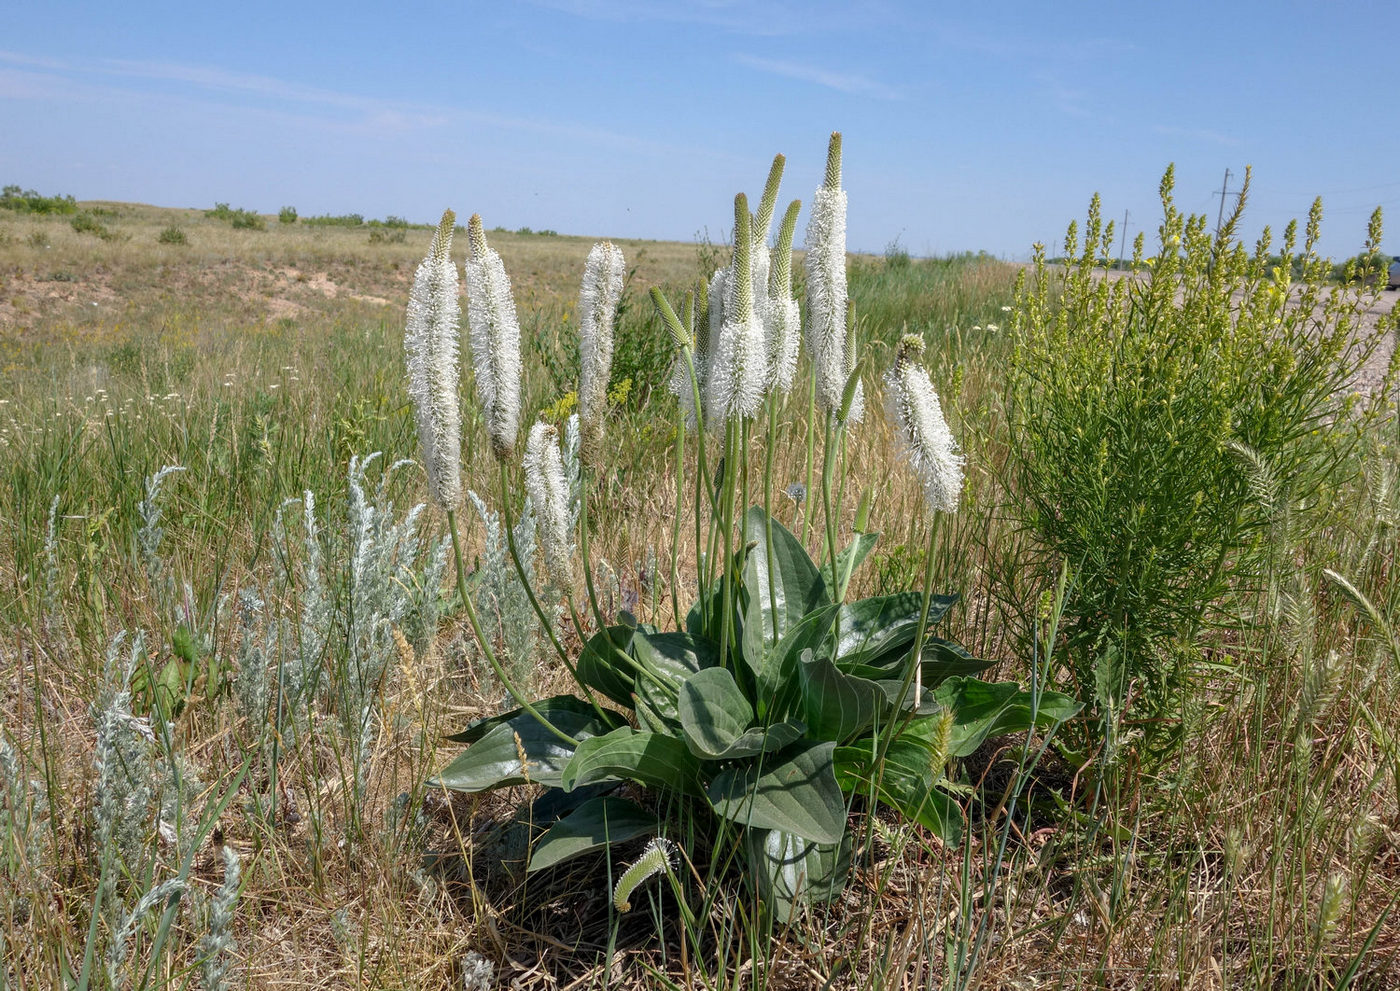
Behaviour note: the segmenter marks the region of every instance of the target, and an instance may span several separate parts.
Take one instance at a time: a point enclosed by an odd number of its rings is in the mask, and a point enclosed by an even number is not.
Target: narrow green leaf
[[[824,582],[829,590],[838,589],[842,576],[852,575],[869,555],[876,545],[880,536],[879,532],[857,533],[855,539],[838,553],[834,573],[829,561],[822,565],[821,571]]]

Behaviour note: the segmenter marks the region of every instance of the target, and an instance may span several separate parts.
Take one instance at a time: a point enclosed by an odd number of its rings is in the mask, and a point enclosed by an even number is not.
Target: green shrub
[[[230,223],[233,228],[262,231],[266,229],[266,221],[260,214],[243,208],[233,209],[225,202],[218,202],[213,210],[204,211],[207,218],[216,219]]]
[[[369,243],[379,243],[396,244],[405,243],[407,230],[400,228],[394,228],[388,229],[379,227],[370,229]]]
[[[105,241],[114,239],[116,235],[97,219],[91,211],[81,211],[70,220],[70,225],[75,232],[92,234]]]
[[[301,222],[306,225],[313,226],[327,226],[358,227],[364,225],[364,217],[357,213],[341,215],[324,215],[302,218]]]
[[[185,233],[181,228],[172,225],[165,228],[160,232],[157,238],[158,242],[162,244],[185,245],[188,241]]]
[[[6,185],[0,193],[0,208],[23,213],[67,215],[77,213],[77,202],[71,195],[51,196],[45,197],[33,190],[23,190],[17,185]]]
[[[1172,203],[1173,173],[1169,168],[1159,188],[1165,213],[1157,256],[1143,260],[1141,235],[1135,244],[1132,276],[1109,279],[1095,268],[1112,242],[1112,225],[1102,226],[1097,196],[1092,202],[1082,244],[1072,223],[1064,247],[1072,263],[1053,270],[1038,245],[1034,273],[1019,289],[1007,400],[1010,441],[1007,466],[1015,515],[1036,539],[1048,571],[1066,563],[1077,580],[1066,608],[1067,661],[1082,698],[1097,698],[1101,719],[1131,713],[1159,719],[1172,711],[1190,673],[1188,648],[1223,595],[1252,577],[1262,558],[1271,509],[1251,485],[1261,469],[1286,482],[1292,511],[1303,515],[1324,501],[1332,473],[1357,433],[1350,382],[1381,336],[1356,334],[1365,301],[1327,288],[1330,265],[1315,254],[1322,207],[1314,205],[1301,254],[1295,253],[1296,221],[1285,232],[1281,259],[1269,255],[1272,237],[1267,227],[1252,253],[1234,239],[1249,184],[1228,224],[1213,238],[1203,216],[1183,216]],[[1372,248],[1379,240],[1379,215],[1371,223]],[[1290,276],[1296,265],[1304,275],[1296,285]]]
[[[279,210],[278,217],[279,224],[295,224],[298,219],[297,210],[291,206],[284,206]]]

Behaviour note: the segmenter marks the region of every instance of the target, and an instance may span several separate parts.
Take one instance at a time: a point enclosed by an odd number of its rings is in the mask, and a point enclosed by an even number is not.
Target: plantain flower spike
[[[705,393],[711,338],[711,312],[709,302],[711,295],[704,279],[698,281],[691,310],[691,320],[688,329],[692,336],[692,358],[702,404]],[[672,368],[668,389],[678,400],[688,431],[697,429],[700,411],[696,409],[689,371],[682,355],[678,356]],[[727,269],[715,273],[716,278]]]
[[[603,437],[607,400],[607,392],[613,354],[613,332],[617,308],[622,293],[625,265],[621,249],[608,242],[600,242],[593,247],[587,258],[580,295],[580,365],[579,412],[584,452],[591,458],[596,455]]]
[[[771,257],[768,241],[778,193],[785,164],[785,157],[779,154],[774,157],[757,211],[752,218],[750,254],[750,268],[754,310],[761,324],[767,343],[765,347],[766,352],[771,353],[771,338],[772,322],[768,289],[770,281]]]
[[[430,498],[445,510],[455,510],[462,498],[460,471],[461,423],[458,382],[459,326],[458,274],[450,256],[456,215],[449,209],[443,214],[427,255],[416,271],[406,314],[405,350],[410,393],[414,403],[421,453],[427,475]]]
[[[782,222],[774,255],[768,290],[767,333],[769,368],[769,389],[785,393],[791,388],[795,375],[800,344],[801,325],[800,306],[792,296],[791,255],[796,222],[801,205],[800,200],[794,200],[789,206]]]
[[[926,506],[930,512],[956,512],[962,487],[964,462],[942,413],[940,402],[926,369],[917,362],[924,349],[922,337],[910,334],[903,337],[898,348],[896,360],[886,377],[887,414],[897,429],[904,455],[923,487]]]
[[[704,403],[707,422],[722,423],[734,419],[746,419],[756,415],[762,403],[766,380],[766,345],[763,327],[754,310],[752,272],[750,267],[751,223],[746,196],[741,193],[735,199],[736,224],[733,261],[725,282],[718,335],[712,337]],[[711,312],[716,312],[712,285]]]
[[[487,246],[480,216],[473,214],[468,226],[469,256],[465,268],[468,297],[468,322],[477,389],[493,451],[499,461],[509,461],[513,456],[519,427],[521,362],[520,357],[520,332],[509,280],[499,254]]]
[[[569,486],[563,464],[557,427],[544,422],[536,422],[528,434],[523,462],[526,488],[534,508],[539,528],[539,537],[547,574],[552,584],[562,590],[573,592],[572,546],[569,530]]]
[[[847,196],[841,185],[841,134],[835,131],[830,139],[824,184],[816,191],[806,234],[807,310],[806,345],[814,366],[818,404],[830,414],[839,411],[847,374],[846,343],[846,314],[848,301],[845,256]]]

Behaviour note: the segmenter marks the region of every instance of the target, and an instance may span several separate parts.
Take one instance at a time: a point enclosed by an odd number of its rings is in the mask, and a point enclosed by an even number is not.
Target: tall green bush
[[[1290,498],[1304,518],[1325,504],[1330,486],[1366,415],[1352,389],[1356,372],[1373,353],[1385,329],[1361,330],[1370,294],[1329,286],[1330,264],[1316,253],[1322,203],[1314,203],[1298,253],[1296,221],[1285,230],[1281,255],[1270,255],[1272,236],[1267,227],[1251,252],[1235,238],[1249,185],[1229,221],[1213,236],[1204,216],[1185,216],[1172,203],[1173,171],[1169,168],[1159,188],[1164,211],[1156,256],[1145,259],[1139,234],[1129,276],[1114,279],[1101,269],[1115,237],[1093,198],[1082,240],[1072,223],[1064,245],[1069,262],[1052,268],[1038,249],[1033,272],[1019,287],[1007,400],[1010,437],[1007,467],[1014,515],[1032,535],[1047,568],[1066,562],[1077,579],[1066,613],[1068,667],[1082,698],[1096,698],[1101,719],[1133,714],[1156,718],[1170,713],[1191,673],[1189,646],[1228,592],[1257,575],[1273,508],[1250,487],[1260,468],[1285,481]],[[1381,235],[1379,210],[1370,223],[1367,252],[1376,251]]]

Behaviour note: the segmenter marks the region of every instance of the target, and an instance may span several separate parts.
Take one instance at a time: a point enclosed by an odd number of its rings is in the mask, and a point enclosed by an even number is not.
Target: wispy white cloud
[[[0,50],[0,98],[19,100],[90,100],[118,98],[133,102],[172,98],[221,106],[234,105],[296,120],[301,126],[319,126],[338,131],[355,131],[375,136],[474,127],[533,133],[646,154],[663,154],[676,152],[649,139],[577,122],[530,116],[513,116],[458,106],[414,103],[322,88],[280,78],[179,63],[109,59],[56,59]],[[169,84],[152,87],[141,84]]]
[[[657,22],[701,25],[736,34],[760,37],[782,36],[833,30],[858,24],[870,29],[889,22],[894,16],[885,0],[867,0],[854,4],[844,0],[528,0],[535,6],[586,19],[616,23],[640,23]]]
[[[897,89],[863,75],[834,72],[815,66],[784,60],[766,58],[744,54],[737,54],[732,57],[738,63],[758,71],[806,82],[852,95],[865,96],[886,100],[898,100],[904,97]]]
[[[1188,139],[1193,141],[1211,143],[1229,147],[1237,146],[1242,142],[1231,136],[1211,129],[1158,124],[1153,126],[1153,131],[1164,136]]]

